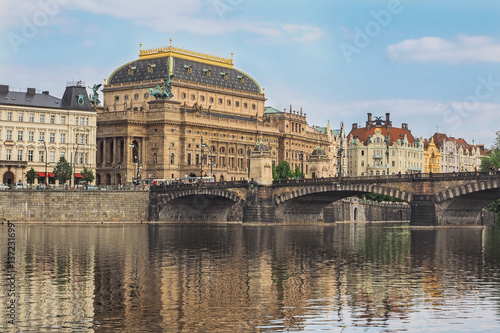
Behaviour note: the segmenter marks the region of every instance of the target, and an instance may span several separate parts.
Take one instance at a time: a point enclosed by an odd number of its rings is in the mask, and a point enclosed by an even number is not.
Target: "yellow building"
[[[282,160],[287,160],[293,168],[300,166],[308,173],[307,157],[318,144],[326,149],[332,160],[336,160],[338,136],[328,126],[324,131],[307,125],[305,113],[291,109],[282,111],[265,106],[265,93],[256,80],[246,73],[233,67],[233,58],[222,58],[170,46],[140,51],[139,58],[120,67],[111,74],[103,88],[104,106],[98,109],[97,156],[97,184],[126,184],[138,179],[170,179],[188,176],[213,176],[217,180],[239,180],[248,178],[248,155],[261,135],[269,147],[273,166]],[[174,75],[171,84],[172,99],[155,99],[150,92],[166,83],[170,75]],[[332,164],[329,174],[334,175],[337,168]]]
[[[441,173],[441,153],[439,149],[434,142],[434,138],[432,136],[430,141],[424,139],[424,173]]]
[[[97,113],[90,103],[85,86],[83,82],[69,82],[62,99],[50,95],[48,91],[39,93],[33,88],[29,88],[24,92],[10,90],[8,85],[0,85],[0,182],[11,185],[15,182],[26,182],[26,172],[32,168],[37,172],[40,177],[48,177],[49,184],[56,184],[53,171],[61,156],[72,164],[78,179],[84,166],[95,172],[95,166],[96,146],[95,142]],[[48,176],[44,175],[47,168]]]

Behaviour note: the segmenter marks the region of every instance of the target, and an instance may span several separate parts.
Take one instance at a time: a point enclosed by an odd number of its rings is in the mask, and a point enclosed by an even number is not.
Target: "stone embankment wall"
[[[334,203],[326,207],[323,212],[324,218],[324,222],[355,221],[409,221],[411,213],[410,206],[405,204],[397,203],[381,203],[365,200],[349,199],[345,199]]]
[[[41,222],[54,223],[79,222],[96,223],[105,222],[146,222],[148,217],[149,191],[0,191],[0,220],[16,222]]]

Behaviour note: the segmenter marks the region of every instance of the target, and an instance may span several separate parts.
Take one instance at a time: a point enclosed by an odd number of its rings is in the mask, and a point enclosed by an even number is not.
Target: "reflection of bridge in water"
[[[150,221],[176,221],[180,220],[199,221],[231,221],[280,223],[310,221],[312,216],[317,216],[316,222],[321,222],[320,214],[327,205],[344,198],[366,193],[376,193],[393,197],[409,203],[411,210],[411,225],[419,226],[434,225],[482,225],[482,209],[490,202],[500,198],[500,173],[467,172],[463,173],[395,175],[389,176],[328,178],[276,181],[270,186],[262,186],[244,181],[211,183],[186,184],[152,187],[150,197]]]

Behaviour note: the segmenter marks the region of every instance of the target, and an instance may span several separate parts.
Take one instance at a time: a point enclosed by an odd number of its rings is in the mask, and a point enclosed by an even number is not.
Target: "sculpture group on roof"
[[[161,99],[170,99],[174,96],[171,90],[172,90],[171,81],[172,83],[173,74],[172,74],[168,76],[170,77],[164,79],[164,84],[161,86],[157,85],[155,89],[151,88],[149,88],[149,96],[154,96],[156,100]]]

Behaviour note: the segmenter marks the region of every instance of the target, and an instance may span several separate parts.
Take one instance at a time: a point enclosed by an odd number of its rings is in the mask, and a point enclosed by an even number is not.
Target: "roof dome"
[[[314,148],[313,152],[311,153],[311,157],[322,158],[327,157],[327,155],[324,148],[321,148],[318,143],[318,147]]]
[[[107,83],[108,85],[163,79],[171,74],[177,79],[241,90],[256,93],[262,93],[260,86],[251,76],[239,70],[233,68],[233,59],[223,58],[170,46],[168,47],[157,48],[146,50],[140,50],[139,59],[125,64],[114,71],[109,77]]]
[[[263,140],[261,136],[259,142],[257,142],[252,151],[254,153],[270,153],[270,150],[268,144],[263,142]]]

